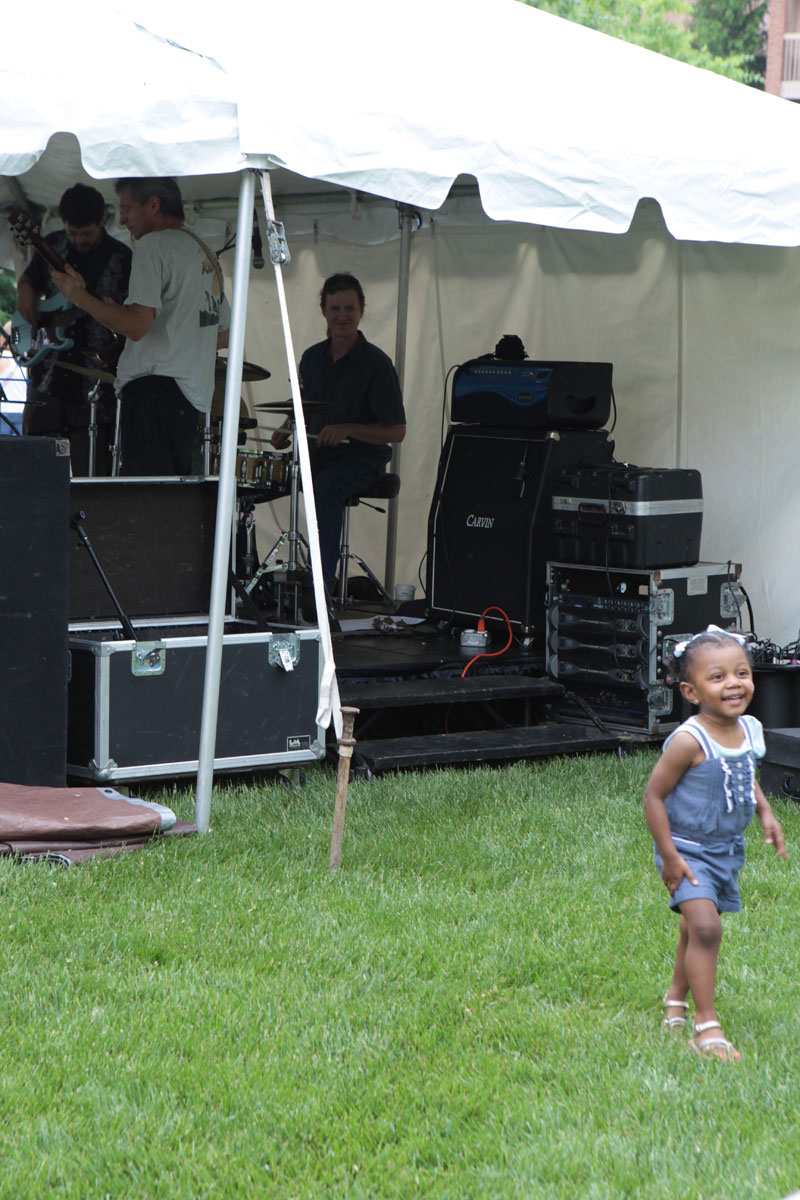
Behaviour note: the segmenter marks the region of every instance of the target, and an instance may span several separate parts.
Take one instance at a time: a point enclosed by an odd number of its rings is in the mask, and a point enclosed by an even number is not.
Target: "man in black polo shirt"
[[[24,434],[68,438],[70,442],[72,474],[87,475],[89,464],[88,431],[90,416],[89,392],[98,380],[81,372],[101,369],[113,374],[123,341],[87,314],[75,313],[63,331],[74,344],[68,349],[51,352],[29,371],[30,395],[41,403],[27,405],[23,419]],[[107,297],[121,303],[127,295],[132,253],[122,242],[109,236],[105,229],[106,203],[98,190],[78,182],[61,196],[59,211],[65,229],[47,235],[44,239],[60,257],[80,271],[90,290],[103,299]],[[57,296],[50,265],[36,253],[19,281],[17,307],[23,319],[35,328],[37,320],[37,301]],[[111,385],[102,384],[97,394],[99,406],[95,472],[100,476],[110,473],[116,406]],[[81,367],[80,372],[71,371],[63,363]]]
[[[309,444],[324,581],[329,591],[333,590],[338,558],[344,508],[347,498],[369,489],[383,474],[391,457],[390,444],[403,441],[407,425],[397,373],[388,355],[365,339],[358,327],[364,313],[365,297],[359,281],[353,275],[337,274],[326,280],[321,293],[321,311],[327,325],[327,338],[305,350],[298,367],[307,428],[311,438]],[[272,443],[280,448],[286,445],[289,437],[281,430],[273,434]]]

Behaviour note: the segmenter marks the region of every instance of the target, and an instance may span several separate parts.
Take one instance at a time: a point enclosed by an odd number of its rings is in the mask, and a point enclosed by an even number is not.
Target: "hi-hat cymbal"
[[[93,368],[83,367],[79,365],[55,360],[53,364],[56,367],[67,370],[105,382],[114,384],[116,376],[108,370],[102,370],[98,368]]]
[[[242,382],[253,382],[265,380],[271,377],[269,370],[252,363],[244,362],[242,370]],[[217,377],[226,375],[228,364],[228,358],[219,356],[216,358],[215,373]]]

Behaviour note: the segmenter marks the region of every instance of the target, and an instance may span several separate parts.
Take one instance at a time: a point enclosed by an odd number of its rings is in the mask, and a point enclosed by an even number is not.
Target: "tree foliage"
[[[766,2],[752,4],[747,0],[696,0],[693,13],[692,36],[695,46],[703,47],[713,55],[724,57],[738,56],[742,59],[747,77],[744,81],[763,87],[765,68],[765,48],[766,30],[765,26]]]
[[[750,39],[753,29],[759,30],[763,15],[743,18],[749,7],[749,0],[698,0],[695,7],[686,0],[646,0],[646,4],[634,0],[539,0],[534,6],[564,18],[701,68],[707,69],[744,83],[757,82],[754,54]],[[728,9],[743,15],[742,26],[747,28],[748,37],[724,37]],[[704,10],[701,37],[692,16],[701,6]]]

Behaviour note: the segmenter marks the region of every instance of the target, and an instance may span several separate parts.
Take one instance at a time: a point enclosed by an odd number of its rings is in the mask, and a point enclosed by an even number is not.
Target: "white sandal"
[[[721,1026],[719,1021],[715,1019],[694,1026],[694,1035],[701,1033],[713,1028],[720,1028],[720,1036],[707,1039],[702,1042],[697,1042],[695,1036],[690,1040],[689,1044],[692,1049],[700,1058],[716,1058],[722,1061],[736,1062],[740,1060],[741,1056],[730,1041],[721,1035]],[[722,1052],[717,1051],[721,1046]]]
[[[662,1022],[662,1028],[666,1031],[670,1032],[683,1027],[686,1025],[686,1013],[689,1007],[688,1002],[684,1000],[680,1001],[668,999],[666,993],[662,1002],[665,1009],[678,1007],[684,1010],[683,1015],[671,1016],[665,1015]]]

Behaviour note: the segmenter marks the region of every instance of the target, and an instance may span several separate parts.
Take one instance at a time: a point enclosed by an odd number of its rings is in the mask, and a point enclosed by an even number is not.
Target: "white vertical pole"
[[[206,833],[209,827],[221,670],[226,599],[229,592],[228,575],[235,490],[235,469],[243,362],[255,179],[252,171],[246,170],[241,174],[235,254],[231,320],[221,443],[219,483],[202,713],[195,812],[195,822],[199,832]]]
[[[395,365],[402,392],[404,388],[405,362],[407,337],[410,271],[411,228],[413,217],[413,210],[402,203],[399,207],[401,234],[399,265],[395,358]],[[391,595],[394,590],[397,541],[398,511],[398,499],[393,499],[388,502],[387,532],[384,586]],[[399,474],[401,451],[400,443],[392,445],[392,457],[389,465],[392,472]]]

